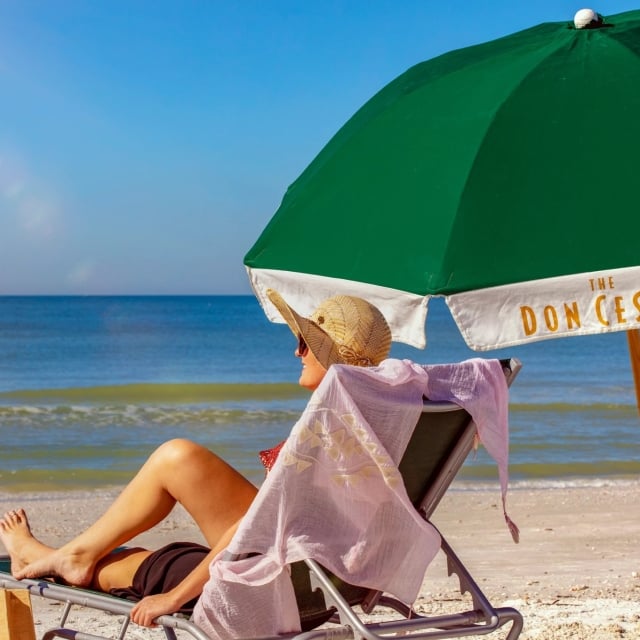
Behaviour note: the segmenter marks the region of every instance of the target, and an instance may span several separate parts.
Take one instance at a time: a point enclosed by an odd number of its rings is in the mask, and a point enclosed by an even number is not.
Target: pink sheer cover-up
[[[194,621],[214,639],[266,636],[299,630],[300,621],[287,565],[311,557],[346,581],[389,593],[410,604],[418,594],[426,568],[438,551],[441,540],[435,529],[421,518],[409,501],[397,468],[422,409],[423,397],[456,402],[471,414],[477,426],[481,442],[497,462],[504,499],[508,477],[508,391],[500,363],[496,360],[473,359],[450,365],[418,365],[410,362],[390,359],[373,368],[332,365],[298,421],[227,550],[233,555],[260,554],[240,560],[227,560],[222,552],[210,565],[210,577],[194,610]]]

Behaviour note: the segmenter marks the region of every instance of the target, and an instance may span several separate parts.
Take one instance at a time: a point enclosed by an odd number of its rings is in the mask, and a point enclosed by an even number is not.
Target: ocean
[[[296,384],[301,366],[294,356],[295,341],[287,326],[269,323],[253,296],[110,296],[104,297],[0,297],[0,492],[103,488],[127,482],[154,448],[169,438],[186,437],[207,445],[258,484],[265,475],[256,453],[284,439],[305,405],[309,393]],[[394,343],[391,356],[423,363],[453,362],[473,357],[518,357],[524,365],[511,390],[510,425],[510,476],[514,488],[542,484],[553,486],[640,479],[640,424],[624,333],[546,341],[479,355],[467,348],[441,299],[431,302],[427,322],[428,345],[425,351]],[[497,483],[496,466],[482,450],[466,462],[457,486],[469,490]]]

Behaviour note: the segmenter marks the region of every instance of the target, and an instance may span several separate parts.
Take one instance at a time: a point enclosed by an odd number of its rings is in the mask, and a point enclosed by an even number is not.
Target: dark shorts
[[[129,588],[111,589],[110,594],[137,602],[146,596],[167,592],[179,584],[209,553],[210,549],[196,543],[184,542],[175,542],[167,545],[149,555],[140,565],[133,578],[133,583]],[[334,609],[326,609],[323,596],[311,587],[309,570],[302,561],[291,565],[293,583],[300,612],[302,631],[308,631],[326,622],[332,615]],[[369,590],[347,586],[352,592],[345,591],[344,586],[340,589],[350,602],[361,602],[364,594]],[[196,597],[181,608],[180,613],[191,615],[198,599]]]
[[[129,588],[111,589],[110,594],[130,600],[138,601],[147,596],[167,592],[179,584],[209,553],[210,549],[196,543],[184,542],[177,542],[166,545],[154,552],[143,561],[134,576],[133,583]],[[180,613],[191,614],[197,600],[197,596],[181,608]]]

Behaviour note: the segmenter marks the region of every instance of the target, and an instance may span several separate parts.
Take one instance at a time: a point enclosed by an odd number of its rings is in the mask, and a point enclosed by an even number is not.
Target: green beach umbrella
[[[582,10],[573,22],[547,23],[483,44],[456,50],[410,68],[370,99],[335,135],[287,191],[279,208],[245,258],[250,281],[269,319],[281,320],[264,291],[274,287],[298,312],[309,313],[323,297],[341,292],[362,296],[380,307],[391,324],[394,339],[423,348],[429,298],[443,295],[467,344],[474,350],[494,349],[549,338],[640,328],[640,10],[604,17]]]

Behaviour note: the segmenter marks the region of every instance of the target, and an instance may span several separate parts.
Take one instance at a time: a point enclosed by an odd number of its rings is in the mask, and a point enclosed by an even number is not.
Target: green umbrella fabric
[[[640,201],[638,185],[640,142],[640,10],[603,18],[594,28],[577,29],[571,22],[546,23],[488,43],[454,51],[412,67],[371,98],[337,133],[287,191],[278,210],[245,258],[250,280],[269,318],[279,319],[263,292],[268,286],[277,289],[293,307],[308,313],[325,295],[343,291],[372,300],[390,320],[395,339],[423,347],[428,297],[444,296],[470,348],[482,350],[559,336],[640,328]]]

